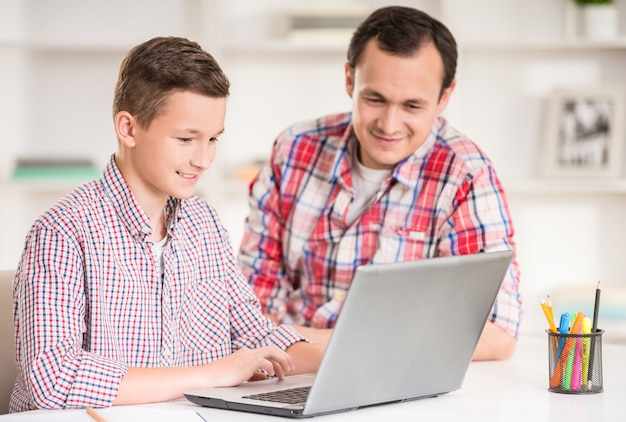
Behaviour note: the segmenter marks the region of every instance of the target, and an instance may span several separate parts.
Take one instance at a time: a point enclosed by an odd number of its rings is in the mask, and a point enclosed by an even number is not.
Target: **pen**
[[[587,338],[583,338],[582,347],[582,372],[581,376],[582,380],[582,388],[585,389],[587,388],[588,378],[589,357],[590,349],[590,340],[587,336]],[[582,324],[582,330],[583,334],[591,334],[591,319],[588,317],[584,317]]]
[[[566,334],[569,329],[569,325],[570,315],[567,311],[561,315],[559,326],[559,332],[562,334]],[[565,337],[560,337],[556,356],[555,363],[559,361],[565,341]]]
[[[87,412],[95,421],[100,422],[106,422],[106,419],[105,419],[92,408],[91,407],[87,407],[86,410]]]
[[[574,366],[575,351],[575,347],[572,346],[567,356],[567,360],[565,364],[563,376],[562,385],[563,390],[570,390],[572,382],[572,373]],[[572,313],[570,319],[571,322],[570,327],[573,327],[573,324],[577,317],[578,313]],[[568,342],[572,342],[574,341],[571,337],[565,340]],[[569,334],[574,334],[573,329],[569,331]],[[565,359],[565,355],[563,358]]]
[[[576,338],[576,342],[574,350],[574,355],[573,364],[571,372],[571,380],[570,382],[571,390],[577,391],[581,388],[582,372],[582,353],[583,355],[582,347],[583,347],[581,338]],[[584,323],[585,318],[583,314],[583,318],[581,322],[581,326],[577,334],[582,334],[582,326]]]
[[[557,330],[553,319],[552,314],[543,299],[541,299],[540,302],[541,307],[548,322],[551,332],[556,333],[557,333]]]

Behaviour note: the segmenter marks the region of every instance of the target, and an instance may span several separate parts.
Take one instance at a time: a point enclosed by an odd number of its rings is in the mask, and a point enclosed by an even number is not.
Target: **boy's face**
[[[136,196],[148,201],[161,201],[170,196],[182,199],[192,196],[198,181],[203,172],[208,169],[215,158],[217,139],[223,132],[226,109],[226,98],[214,98],[190,92],[176,92],[170,95],[166,109],[154,119],[148,128],[143,128],[131,119],[133,144],[128,153],[131,163],[131,175],[125,175],[126,180]]]
[[[446,106],[454,86],[454,82],[440,97],[444,69],[441,56],[432,43],[425,44],[412,57],[403,57],[391,55],[379,49],[375,40],[371,40],[366,47],[353,74],[346,64],[346,89],[352,99],[354,130],[359,143],[359,159],[364,166],[376,169],[393,169],[397,164],[418,149],[426,139],[437,116]]]

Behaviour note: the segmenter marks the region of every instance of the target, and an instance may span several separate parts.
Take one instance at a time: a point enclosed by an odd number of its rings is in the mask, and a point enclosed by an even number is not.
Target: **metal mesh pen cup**
[[[602,363],[602,339],[603,329],[589,334],[568,334],[554,333],[547,329],[548,336],[549,362],[549,391],[553,392],[571,394],[588,394],[599,393],[603,391]]]

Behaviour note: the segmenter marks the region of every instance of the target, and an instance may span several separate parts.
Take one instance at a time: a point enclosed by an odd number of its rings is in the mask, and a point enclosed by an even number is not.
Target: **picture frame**
[[[548,99],[544,135],[539,149],[540,159],[540,175],[546,177],[620,178],[624,174],[625,130],[625,86],[600,86],[561,88],[554,90]]]

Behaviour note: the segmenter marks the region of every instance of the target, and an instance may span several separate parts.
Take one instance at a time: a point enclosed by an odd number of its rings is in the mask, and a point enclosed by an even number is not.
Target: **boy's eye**
[[[193,138],[176,138],[183,143],[189,143],[195,141],[195,139]],[[219,139],[215,137],[211,137],[209,140],[210,143],[215,143],[219,141]]]

